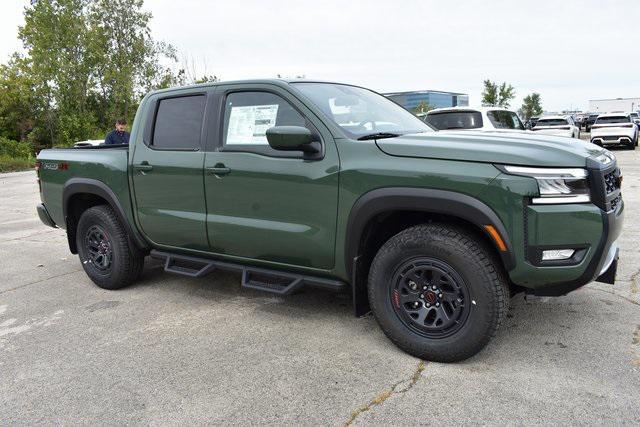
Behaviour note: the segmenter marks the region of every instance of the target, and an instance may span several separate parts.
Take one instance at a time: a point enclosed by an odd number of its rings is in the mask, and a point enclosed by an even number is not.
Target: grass
[[[20,171],[26,170],[33,169],[35,165],[35,159],[27,159],[15,158],[8,156],[0,156],[0,173]]]

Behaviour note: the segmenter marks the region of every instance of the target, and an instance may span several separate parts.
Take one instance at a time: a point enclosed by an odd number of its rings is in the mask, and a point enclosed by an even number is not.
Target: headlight
[[[504,166],[504,170],[508,173],[515,175],[527,176],[536,179],[538,185],[540,197],[531,199],[533,204],[554,204],[577,203],[585,203],[590,201],[589,188],[587,178],[588,174],[585,169],[577,168],[536,168],[513,166]]]
[[[616,160],[614,154],[607,150],[604,151],[604,152],[595,158],[595,160],[604,165],[607,165],[611,163]]]

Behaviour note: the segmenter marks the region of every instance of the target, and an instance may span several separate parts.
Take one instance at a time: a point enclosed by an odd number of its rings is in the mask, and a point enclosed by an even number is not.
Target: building
[[[413,91],[403,92],[387,93],[383,94],[388,97],[408,110],[412,110],[414,109],[423,102],[432,108],[441,108],[457,106],[469,106],[469,98],[467,94],[451,92],[428,90],[423,90],[421,91]]]
[[[631,112],[640,111],[640,98],[613,98],[609,99],[589,100],[589,112],[598,112],[602,113],[609,112]]]

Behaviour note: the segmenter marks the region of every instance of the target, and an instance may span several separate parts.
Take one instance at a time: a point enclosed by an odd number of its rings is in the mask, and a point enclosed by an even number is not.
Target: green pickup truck
[[[624,206],[621,196],[621,175],[614,155],[598,146],[573,139],[518,133],[484,132],[439,133],[401,107],[377,93],[354,85],[306,81],[259,80],[198,85],[152,92],[142,100],[132,127],[130,145],[42,150],[37,165],[42,203],[36,208],[45,225],[66,229],[71,253],[78,254],[86,274],[101,288],[116,289],[133,283],[140,276],[146,256],[162,260],[166,271],[198,278],[219,269],[241,272],[242,286],[286,295],[306,287],[351,292],[356,315],[372,312],[386,335],[400,348],[417,357],[438,361],[458,361],[476,354],[489,342],[507,313],[511,295],[521,292],[545,296],[561,296],[594,280],[614,283]]]

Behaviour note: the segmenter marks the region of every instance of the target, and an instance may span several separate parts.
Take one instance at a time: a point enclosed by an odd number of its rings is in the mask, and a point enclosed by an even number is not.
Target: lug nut
[[[438,307],[440,306],[440,303],[438,302],[436,302],[435,306]]]
[[[425,295],[421,294],[420,293],[419,298],[423,299],[425,297],[423,296]]]
[[[443,294],[441,293],[437,295],[439,296],[437,297],[442,298],[443,296]]]
[[[437,288],[434,284],[432,287],[432,290],[436,290]]]
[[[420,304],[419,302],[414,302],[414,305],[413,303],[414,308],[418,308]]]
[[[422,286],[424,287],[421,289],[426,290],[428,289],[428,286]]]
[[[431,304],[427,303],[426,302],[426,306],[427,308],[431,307]]]

